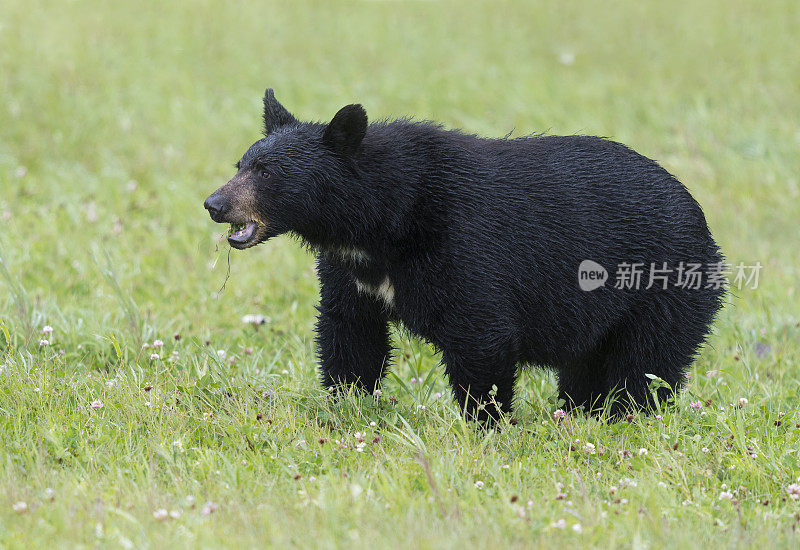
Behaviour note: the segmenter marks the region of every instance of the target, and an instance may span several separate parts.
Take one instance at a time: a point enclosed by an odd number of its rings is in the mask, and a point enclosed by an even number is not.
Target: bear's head
[[[294,231],[303,236],[313,234],[320,220],[341,197],[333,198],[331,194],[333,187],[353,178],[356,172],[354,157],[367,130],[367,117],[362,105],[349,105],[341,109],[328,124],[300,122],[276,100],[271,88],[264,95],[264,137],[253,144],[236,164],[237,172],[232,179],[208,197],[204,204],[214,222],[231,224],[227,242],[236,249],[245,249],[285,232]]]

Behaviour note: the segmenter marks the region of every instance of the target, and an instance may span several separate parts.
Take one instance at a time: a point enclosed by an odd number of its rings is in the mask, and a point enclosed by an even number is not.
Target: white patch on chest
[[[335,251],[337,255],[346,260],[348,260],[358,264],[367,262],[369,258],[368,254],[363,250],[355,248],[340,248]]]
[[[395,292],[394,287],[387,275],[382,283],[378,286],[369,285],[357,280],[355,281],[358,291],[362,293],[371,295],[381,299],[390,307],[394,307],[394,296]]]

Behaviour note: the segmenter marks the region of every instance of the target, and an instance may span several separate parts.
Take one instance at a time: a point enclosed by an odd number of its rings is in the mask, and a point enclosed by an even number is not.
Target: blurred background
[[[758,290],[741,290],[719,325],[749,331],[768,323],[791,324],[797,316],[800,249],[800,56],[796,55],[800,14],[795,1],[627,2],[343,2],[47,2],[2,2],[0,23],[0,254],[9,273],[0,283],[0,314],[11,324],[20,324],[11,287],[24,288],[31,302],[31,326],[55,317],[89,338],[125,321],[119,293],[138,304],[148,332],[182,330],[204,339],[216,333],[237,341],[241,315],[257,312],[270,316],[282,338],[262,343],[309,353],[316,289],[312,257],[285,236],[245,253],[231,253],[229,281],[227,246],[201,206],[204,198],[233,174],[232,165],[261,132],[261,100],[265,87],[274,87],[278,98],[300,119],[327,120],[345,103],[362,102],[372,120],[409,114],[487,136],[581,133],[611,137],[656,160],[685,183],[702,205],[713,233],[731,262],[763,263]],[[112,270],[120,290],[113,289],[101,268]]]

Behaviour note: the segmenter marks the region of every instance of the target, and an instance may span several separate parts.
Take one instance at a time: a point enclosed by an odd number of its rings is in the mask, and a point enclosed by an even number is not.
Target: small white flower
[[[641,456],[647,455],[648,454],[648,450],[645,448],[640,448],[638,451],[638,455]]]
[[[373,394],[375,397],[379,397],[382,396],[382,391],[379,389],[375,389],[373,393]]]
[[[596,449],[594,444],[592,443],[587,443],[583,446],[588,454],[596,454]]]
[[[572,530],[577,533],[582,533],[582,526],[578,523],[577,523],[572,526]]]
[[[479,480],[474,483],[474,487],[479,490],[484,488],[484,482]]]
[[[153,512],[153,517],[157,520],[161,521],[166,520],[169,516],[169,514],[167,510],[162,508],[163,509],[158,509]]]
[[[565,411],[562,409],[558,409],[553,412],[555,418],[561,420],[559,419],[563,419],[567,416],[566,415]]]
[[[26,502],[22,501],[19,501],[13,504],[12,505],[12,510],[20,514],[26,513],[28,510],[28,506]]]
[[[91,408],[95,410],[98,410],[103,408],[103,403],[99,400],[95,400],[91,402]]]
[[[157,339],[153,341],[152,346],[155,348],[159,348],[163,347],[164,344],[162,340],[158,339]]]
[[[55,497],[55,490],[49,487],[44,490],[44,497],[48,500],[52,501]]]
[[[733,498],[733,494],[729,491],[722,491],[718,497],[720,501],[723,500],[730,500]]]
[[[117,380],[115,379],[109,379],[106,383],[107,387],[110,389],[116,386],[117,384]]]
[[[377,425],[377,423],[373,421],[371,421],[369,425],[372,427],[376,427]]]
[[[173,510],[169,512],[169,514],[170,518],[175,519],[176,519],[180,518],[181,514],[182,513],[178,510]]]
[[[223,360],[226,356],[226,351],[222,349],[217,350],[217,352],[218,358],[223,358]]]
[[[153,361],[159,360],[160,359],[160,355],[156,353],[152,353],[149,358]]]
[[[566,525],[566,521],[564,519],[560,519],[555,522],[552,522],[550,525],[551,528],[565,529]]]
[[[289,373],[289,371],[285,369],[283,369],[282,372],[283,375],[288,375]]]
[[[570,65],[574,64],[575,60],[575,54],[569,51],[565,51],[560,53],[558,57],[559,61],[562,65],[570,66]]]
[[[42,390],[38,387],[35,387],[33,391],[36,393],[40,393],[41,391]]]
[[[268,318],[263,315],[259,314],[248,314],[241,317],[241,322],[245,324],[261,325],[265,324],[269,322],[269,318]]]
[[[46,347],[50,345],[50,342],[46,339],[41,339],[39,342],[39,347]]]
[[[800,483],[793,483],[787,486],[787,492],[790,499],[795,500],[800,500]]]
[[[44,334],[49,334],[53,333],[53,327],[49,325],[45,325],[42,329],[41,332]]]

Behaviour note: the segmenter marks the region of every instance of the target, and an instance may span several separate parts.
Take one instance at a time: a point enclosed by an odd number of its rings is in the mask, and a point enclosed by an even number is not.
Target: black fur
[[[489,394],[505,413],[511,409],[515,381],[521,365],[532,364],[556,370],[560,395],[570,407],[592,408],[617,391],[613,412],[654,405],[646,373],[661,377],[673,390],[679,388],[722,303],[723,288],[623,290],[613,288],[615,266],[624,262],[677,266],[680,262],[717,263],[723,259],[709,232],[701,209],[683,185],[655,162],[614,141],[586,136],[545,136],[486,140],[429,122],[393,121],[368,124],[365,111],[358,105],[345,106],[328,125],[296,122],[268,90],[265,99],[265,138],[255,143],[241,159],[239,177],[267,169],[273,177],[257,184],[257,208],[268,227],[267,237],[291,230],[316,251],[321,289],[317,335],[322,383],[326,386],[356,386],[370,392],[379,384],[390,362],[389,323],[399,322],[437,348],[458,401],[470,414],[484,420],[498,415]],[[608,268],[612,281],[587,293],[578,287],[578,265],[587,258]],[[659,400],[671,393],[667,388],[659,390]],[[376,291],[384,284],[384,298]]]

